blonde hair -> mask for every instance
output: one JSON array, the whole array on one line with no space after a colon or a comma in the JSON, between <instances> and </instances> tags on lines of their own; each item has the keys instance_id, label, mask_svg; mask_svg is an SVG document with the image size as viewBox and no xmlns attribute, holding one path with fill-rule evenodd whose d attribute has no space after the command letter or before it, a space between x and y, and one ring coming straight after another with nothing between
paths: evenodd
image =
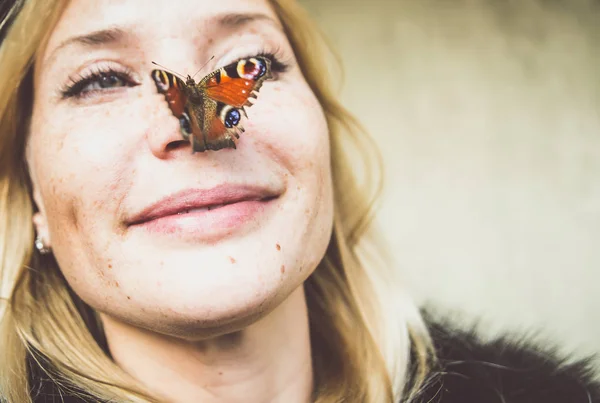
<instances>
[{"instance_id":1,"label":"blonde hair","mask_svg":"<svg viewBox=\"0 0 600 403\"><path fill-rule=\"evenodd\" d=\"M333 234L325 256L319 266L305 284L311 326L315 379L315 401L320 402L359 401L363 402L408 401L426 377L432 352L431 342L417 308L394 284L393 272L378 248L380 244L368 230L375 202L381 187L380 158L368 137L357 122L337 101L326 72L329 68L325 55L331 54L319 32L295 0L270 0L271 4L283 24L305 78L322 105L329 125L335 209ZM143 402L158 401L112 361L103 336L102 326L95 313L72 292L51 255L41 255L33 250L32 218L34 207L24 154L32 99L32 64L66 5L68 0L28 0L20 7L15 5L3 23L13 18L0 47L0 215L0 373L0 397L8 401L31 402L31 374L51 380L61 392L103 400ZM414 376L411 387L407 389L409 365Z\"/></svg>"}]
</instances>

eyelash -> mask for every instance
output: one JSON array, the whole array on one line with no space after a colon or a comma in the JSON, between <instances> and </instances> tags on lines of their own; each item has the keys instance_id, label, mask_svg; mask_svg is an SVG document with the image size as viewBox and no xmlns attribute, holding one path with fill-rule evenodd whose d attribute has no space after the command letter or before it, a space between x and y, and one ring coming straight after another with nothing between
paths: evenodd
<instances>
[{"instance_id":1,"label":"eyelash","mask_svg":"<svg viewBox=\"0 0 600 403\"><path fill-rule=\"evenodd\" d=\"M101 79L106 78L116 78L121 81L127 86L132 87L140 84L132 78L132 70L118 65L103 65L94 67L94 68L75 77L70 77L68 82L60 91L62 99L75 98L84 98L98 92L105 90L104 88L86 90L86 87L95 84L99 84Z\"/></svg>"},{"instance_id":2,"label":"eyelash","mask_svg":"<svg viewBox=\"0 0 600 403\"><path fill-rule=\"evenodd\" d=\"M86 90L86 87L94 84L98 85L103 78L115 78L122 81L126 86L131 87L139 85L132 77L132 70L116 65L108 65L106 66L98 66L75 77L70 77L68 82L60 91L61 99L67 99L72 98L81 99L92 95L95 93L112 89L111 87L105 88L90 89ZM271 70L275 73L285 73L291 65L287 62L283 62L280 58L276 56L276 52L262 51L254 55L239 58L232 63L236 63L245 58L260 56L271 60ZM119 86L115 88L121 88L124 86Z\"/></svg>"}]
</instances>

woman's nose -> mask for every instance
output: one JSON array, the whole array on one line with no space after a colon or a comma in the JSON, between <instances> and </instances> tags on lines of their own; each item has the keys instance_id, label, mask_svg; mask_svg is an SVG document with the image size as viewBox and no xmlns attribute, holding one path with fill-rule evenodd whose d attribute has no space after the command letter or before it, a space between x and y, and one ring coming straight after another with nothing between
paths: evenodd
<instances>
[{"instance_id":1,"label":"woman's nose","mask_svg":"<svg viewBox=\"0 0 600 403\"><path fill-rule=\"evenodd\" d=\"M183 136L181 126L179 120L171 113L167 113L163 110L158 109L156 115L155 124L147 131L147 142L150 150L155 157L162 159L172 158L175 154L184 153L191 154L192 150L190 142ZM167 101L163 101L164 105L159 105L160 107L168 109Z\"/></svg>"}]
</instances>

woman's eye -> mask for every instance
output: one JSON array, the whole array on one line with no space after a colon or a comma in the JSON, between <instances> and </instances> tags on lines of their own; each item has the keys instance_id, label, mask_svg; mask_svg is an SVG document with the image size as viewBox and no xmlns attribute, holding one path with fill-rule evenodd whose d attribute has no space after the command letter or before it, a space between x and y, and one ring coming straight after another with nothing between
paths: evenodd
<instances>
[{"instance_id":1,"label":"woman's eye","mask_svg":"<svg viewBox=\"0 0 600 403\"><path fill-rule=\"evenodd\" d=\"M91 95L96 92L115 88L126 87L131 87L137 85L131 78L129 74L115 71L108 71L104 72L98 72L80 78L76 80L72 80L72 83L62 90L62 98L79 98Z\"/></svg>"},{"instance_id":2,"label":"woman's eye","mask_svg":"<svg viewBox=\"0 0 600 403\"><path fill-rule=\"evenodd\" d=\"M84 90L90 90L107 88L111 88L124 85L125 84L123 79L115 74L109 73L102 73L95 82L90 83Z\"/></svg>"}]
</instances>

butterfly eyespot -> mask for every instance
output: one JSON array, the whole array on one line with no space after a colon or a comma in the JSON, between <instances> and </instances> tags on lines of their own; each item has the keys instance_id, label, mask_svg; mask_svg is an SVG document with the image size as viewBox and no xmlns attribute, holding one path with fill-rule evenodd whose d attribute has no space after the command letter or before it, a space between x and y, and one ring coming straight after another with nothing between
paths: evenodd
<instances>
[{"instance_id":1,"label":"butterfly eyespot","mask_svg":"<svg viewBox=\"0 0 600 403\"><path fill-rule=\"evenodd\" d=\"M250 59L250 60L253 66L251 71L248 72L248 74L252 74L255 80L256 79L257 79L264 76L265 75L267 70L267 66L261 60L254 58Z\"/></svg>"},{"instance_id":2,"label":"butterfly eyespot","mask_svg":"<svg viewBox=\"0 0 600 403\"><path fill-rule=\"evenodd\" d=\"M237 67L237 73L239 77L249 80L256 80L263 76L266 72L266 66L257 59L253 58L246 60L239 60Z\"/></svg>"},{"instance_id":3,"label":"butterfly eyespot","mask_svg":"<svg viewBox=\"0 0 600 403\"><path fill-rule=\"evenodd\" d=\"M224 124L227 128L231 128L237 126L240 121L241 117L241 116L240 112L236 109L235 108L231 108L231 109L227 111L225 115Z\"/></svg>"},{"instance_id":4,"label":"butterfly eyespot","mask_svg":"<svg viewBox=\"0 0 600 403\"><path fill-rule=\"evenodd\" d=\"M152 78L153 78L157 86L158 87L162 90L167 90L169 81L167 76L164 71L158 70L153 70L152 74Z\"/></svg>"},{"instance_id":5,"label":"butterfly eyespot","mask_svg":"<svg viewBox=\"0 0 600 403\"><path fill-rule=\"evenodd\" d=\"M179 118L180 126L182 131L189 135L190 134L192 133L192 129L191 124L189 117L187 113L183 113Z\"/></svg>"}]
</instances>

